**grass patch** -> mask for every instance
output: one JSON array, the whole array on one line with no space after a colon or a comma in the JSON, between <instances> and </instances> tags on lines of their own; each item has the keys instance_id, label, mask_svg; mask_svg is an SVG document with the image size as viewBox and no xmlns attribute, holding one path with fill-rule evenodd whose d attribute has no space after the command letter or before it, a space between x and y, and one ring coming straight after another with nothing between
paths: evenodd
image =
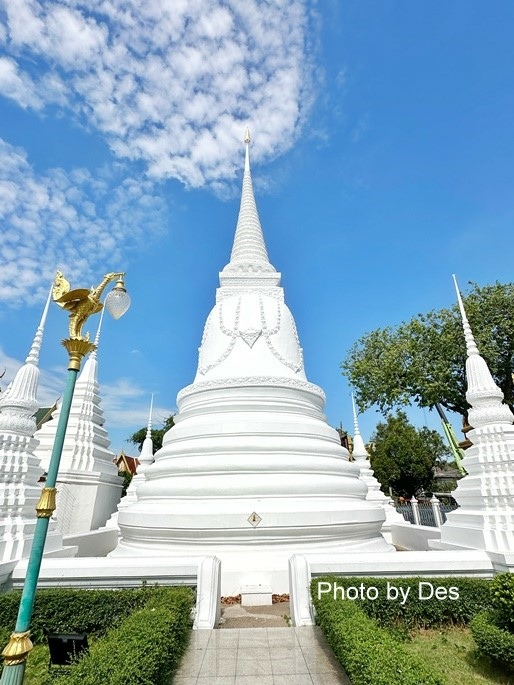
<instances>
[{"instance_id":1,"label":"grass patch","mask_svg":"<svg viewBox=\"0 0 514 685\"><path fill-rule=\"evenodd\" d=\"M46 682L50 681L50 675L48 671L49 657L49 650L47 645L41 644L39 645L35 645L28 658L24 679L24 685L46 685Z\"/></svg>"},{"instance_id":2,"label":"grass patch","mask_svg":"<svg viewBox=\"0 0 514 685\"><path fill-rule=\"evenodd\" d=\"M445 629L422 629L411 632L411 639L404 643L404 647L409 653L418 657L435 672L445 676L452 685L514 685L514 676L509 676L493 665L489 660L478 653L469 629L460 627L450 627Z\"/></svg>"}]
</instances>

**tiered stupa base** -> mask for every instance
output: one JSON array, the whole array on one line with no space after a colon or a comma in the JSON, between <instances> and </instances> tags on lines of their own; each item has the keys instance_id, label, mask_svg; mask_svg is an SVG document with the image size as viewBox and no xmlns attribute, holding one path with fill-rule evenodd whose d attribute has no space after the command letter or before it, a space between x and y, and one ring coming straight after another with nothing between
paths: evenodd
<instances>
[{"instance_id":1,"label":"tiered stupa base","mask_svg":"<svg viewBox=\"0 0 514 685\"><path fill-rule=\"evenodd\" d=\"M202 387L201 383L186 388L179 397L179 414L174 428L166 434L163 447L155 456L155 463L146 470L147 481L138 488L138 502L119 512L119 522L122 538L111 556L140 556L215 555L222 560L222 593L237 594L245 584L271 584L274 592L287 592L287 560L294 554L393 551L379 532L385 517L383 508L365 500L366 487L358 477L358 468L348 461L348 454L340 445L336 431L327 425L322 414L323 396L318 388L307 382L283 379L283 385L252 379L238 379L238 387Z\"/></svg>"}]
</instances>

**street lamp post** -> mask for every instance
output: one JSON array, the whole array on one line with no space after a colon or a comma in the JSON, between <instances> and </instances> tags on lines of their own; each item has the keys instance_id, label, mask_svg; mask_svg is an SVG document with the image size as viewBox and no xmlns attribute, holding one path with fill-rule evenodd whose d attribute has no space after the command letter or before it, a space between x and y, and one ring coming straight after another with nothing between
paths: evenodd
<instances>
[{"instance_id":1,"label":"street lamp post","mask_svg":"<svg viewBox=\"0 0 514 685\"><path fill-rule=\"evenodd\" d=\"M123 280L124 273L108 273L96 288L71 290L70 285L61 272L57 272L53 290L53 298L56 303L70 312L69 329L70 337L61 341L69 354L68 377L45 484L36 507L37 520L15 628L6 647L3 651L4 665L0 685L22 685L27 657L33 646L30 637L30 626L36 590L50 518L56 507L56 482L76 380L84 356L96 348L89 340L89 335L82 335L82 328L90 315L100 312L104 305L99 299L107 284L118 278L115 286L105 299L105 306L115 319L120 318L127 310L130 304L130 298L126 292Z\"/></svg>"}]
</instances>

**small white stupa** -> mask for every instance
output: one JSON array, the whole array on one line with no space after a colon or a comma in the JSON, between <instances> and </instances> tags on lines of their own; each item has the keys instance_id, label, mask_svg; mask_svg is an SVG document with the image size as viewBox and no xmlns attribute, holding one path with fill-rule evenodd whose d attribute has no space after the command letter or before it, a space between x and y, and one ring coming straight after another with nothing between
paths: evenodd
<instances>
[{"instance_id":1,"label":"small white stupa","mask_svg":"<svg viewBox=\"0 0 514 685\"><path fill-rule=\"evenodd\" d=\"M469 414L469 423L474 427L467 435L473 444L465 452L463 465L467 473L458 483L454 496L460 507L448 514L446 523L441 527L441 542L432 545L438 549L459 548L469 548L485 550L491 554L499 553L505 556L505 570L514 568L514 416L508 406L503 403L503 393L495 383L486 362L479 354L466 314L457 282L454 276L467 350L466 373L468 383L466 398L471 407Z\"/></svg>"},{"instance_id":2,"label":"small white stupa","mask_svg":"<svg viewBox=\"0 0 514 685\"><path fill-rule=\"evenodd\" d=\"M50 292L29 353L24 364L18 371L9 388L9 392L2 395L0 399L0 562L28 557L37 519L35 508L41 493L42 483L38 481L43 475L44 470L34 453L38 442L33 437L36 430L35 414L39 407L37 396L40 371L38 367L39 357L48 310L51 298ZM62 548L62 537L56 533L54 524L49 530L45 547L45 553L53 552Z\"/></svg>"},{"instance_id":3,"label":"small white stupa","mask_svg":"<svg viewBox=\"0 0 514 685\"><path fill-rule=\"evenodd\" d=\"M368 488L366 499L377 503L383 506L386 515L386 519L382 525L381 532L390 543L391 539L391 523L405 523L404 517L396 511L393 500L382 492L380 484L374 474L369 461L370 456L365 446L359 427L356 408L353 393L352 394L352 403L354 426L353 447L352 456L354 461L360 469L360 477L366 484Z\"/></svg>"},{"instance_id":4,"label":"small white stupa","mask_svg":"<svg viewBox=\"0 0 514 685\"><path fill-rule=\"evenodd\" d=\"M138 488L145 480L145 473L148 468L154 461L153 447L152 434L151 436L152 428L153 394L152 394L149 413L146 436L143 442L138 461L137 471L134 475L130 483L125 496L120 501L116 511L107 523L107 527L111 527L118 526L118 518L119 512L126 508L131 504L137 502L137 496L136 492Z\"/></svg>"},{"instance_id":5,"label":"small white stupa","mask_svg":"<svg viewBox=\"0 0 514 685\"><path fill-rule=\"evenodd\" d=\"M64 535L87 532L103 526L115 510L121 496L122 482L113 460L115 456L111 450L102 409L97 374L98 367L96 347L87 358L76 383L62 454L57 482L58 495L55 516L59 530ZM35 436L40 442L36 452L46 470L49 463L62 403L58 404L52 420L44 424ZM98 345L102 319L101 317L94 345Z\"/></svg>"},{"instance_id":6,"label":"small white stupa","mask_svg":"<svg viewBox=\"0 0 514 685\"><path fill-rule=\"evenodd\" d=\"M221 273L216 302L205 324L195 381L178 393L176 424L165 436L162 447L145 473L146 480L137 489L137 502L120 512L118 519L122 537L111 556L162 555L216 555L222 561L222 593L238 593L245 584L270 585L274 592L287 591L287 561L292 554L394 551L380 533L385 516L383 507L366 499L367 488L334 429L327 425L323 411L325 399L322 389L307 380L302 351L291 312L285 304L280 275L269 261L255 202L250 171L249 152L250 137L247 130L245 165L240 210L230 260Z\"/></svg>"}]
</instances>

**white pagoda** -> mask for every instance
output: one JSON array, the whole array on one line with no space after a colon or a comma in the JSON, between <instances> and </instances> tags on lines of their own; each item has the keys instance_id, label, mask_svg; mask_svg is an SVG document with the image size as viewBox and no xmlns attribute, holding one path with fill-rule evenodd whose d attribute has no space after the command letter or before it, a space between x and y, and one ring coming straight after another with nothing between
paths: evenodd
<instances>
[{"instance_id":1,"label":"white pagoda","mask_svg":"<svg viewBox=\"0 0 514 685\"><path fill-rule=\"evenodd\" d=\"M221 273L216 302L205 323L195 381L178 393L175 425L165 436L162 447L145 473L145 481L137 488L137 502L119 512L120 541L111 556L215 555L222 560L223 592L235 592L248 583L268 583L278 588L287 572L287 560L292 554L394 551L380 532L385 516L384 507L366 499L367 488L334 429L327 425L323 411L325 400L324 392L306 379L303 355L293 317L284 300L281 277L269 261L255 202L250 171L249 152L249 132L245 135L246 153L240 210L230 260Z\"/></svg>"},{"instance_id":2,"label":"white pagoda","mask_svg":"<svg viewBox=\"0 0 514 685\"><path fill-rule=\"evenodd\" d=\"M37 396L40 372L38 367L39 357L51 294L50 292L29 353L23 366L18 370L7 392L1 395L0 404L0 562L28 557L37 519L35 508L41 494L43 470L39 459L35 455L37 440L33 437L36 430L35 414L39 407ZM55 525L51 525L46 539L45 554L62 550L62 537L55 530Z\"/></svg>"},{"instance_id":3,"label":"white pagoda","mask_svg":"<svg viewBox=\"0 0 514 685\"><path fill-rule=\"evenodd\" d=\"M126 495L122 497L117 507L117 511L113 514L105 526L112 528L118 527L118 520L119 512L126 508L131 504L137 502L137 489L145 480L145 473L149 466L154 460L153 450L152 427L153 394L152 396L149 413L146 435L142 445L138 460L137 472L133 476L131 481L127 489Z\"/></svg>"},{"instance_id":4,"label":"white pagoda","mask_svg":"<svg viewBox=\"0 0 514 685\"><path fill-rule=\"evenodd\" d=\"M388 541L391 541L391 523L404 523L404 517L396 511L393 500L382 492L380 484L374 474L369 460L370 456L366 448L360 431L354 398L352 392L352 403L354 426L353 446L352 457L355 464L359 467L361 479L365 482L368 488L366 499L378 503L384 508L386 519L382 525L381 532Z\"/></svg>"},{"instance_id":5,"label":"white pagoda","mask_svg":"<svg viewBox=\"0 0 514 685\"><path fill-rule=\"evenodd\" d=\"M77 380L66 433L57 481L57 506L55 517L59 531L64 535L83 533L98 529L105 524L116 508L121 496L122 484L117 468L113 462L115 455L110 449L110 441L105 427L97 376L98 372L97 352L95 348L89 355ZM40 444L36 451L44 468L48 467L62 404L58 403L53 419L45 423L35 435ZM94 344L98 345L101 324L101 320Z\"/></svg>"},{"instance_id":6,"label":"white pagoda","mask_svg":"<svg viewBox=\"0 0 514 685\"><path fill-rule=\"evenodd\" d=\"M494 381L485 360L480 355L469 324L460 292L454 277L462 319L467 352L466 370L467 384L466 398L471 407L468 419L473 428L467 435L473 444L466 450L463 465L468 473L459 482L453 494L459 505L458 509L447 515L447 520L441 528L441 540L431 546L438 549L458 549L467 548L485 550L499 565L504 564L504 570L514 570L514 416L509 408L503 401L503 393Z\"/></svg>"}]
</instances>

